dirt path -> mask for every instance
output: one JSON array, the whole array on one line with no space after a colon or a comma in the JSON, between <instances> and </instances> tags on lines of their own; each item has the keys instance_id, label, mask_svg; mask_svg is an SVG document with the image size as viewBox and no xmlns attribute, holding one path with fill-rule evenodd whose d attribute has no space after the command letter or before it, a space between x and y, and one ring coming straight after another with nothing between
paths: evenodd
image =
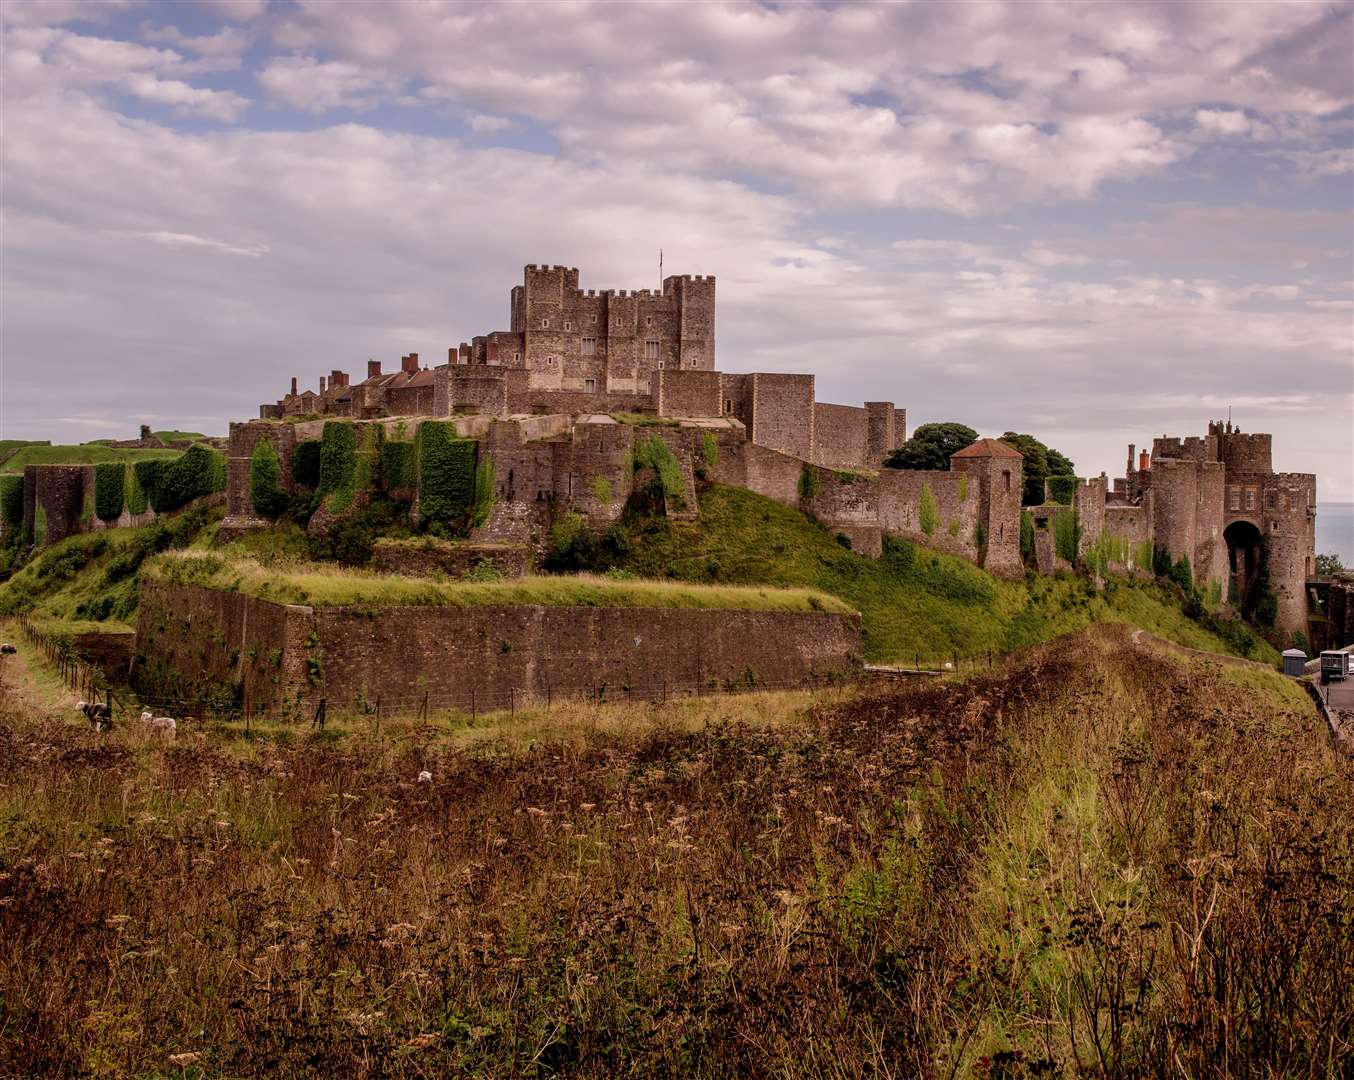
<instances>
[{"instance_id":1,"label":"dirt path","mask_svg":"<svg viewBox=\"0 0 1354 1080\"><path fill-rule=\"evenodd\" d=\"M1233 666L1273 671L1272 665L1239 657L1183 646L1152 634L1138 627L1131 635L1131 641L1135 646L1144 647L1150 644L1162 647L1175 652Z\"/></svg>"},{"instance_id":2,"label":"dirt path","mask_svg":"<svg viewBox=\"0 0 1354 1080\"><path fill-rule=\"evenodd\" d=\"M36 660L36 648L22 638L13 624L6 624L3 629L4 639L16 646L16 653L0 656L0 707L31 717L58 717L65 710L74 710L76 698L62 687L58 687L56 697L39 686L29 665Z\"/></svg>"}]
</instances>

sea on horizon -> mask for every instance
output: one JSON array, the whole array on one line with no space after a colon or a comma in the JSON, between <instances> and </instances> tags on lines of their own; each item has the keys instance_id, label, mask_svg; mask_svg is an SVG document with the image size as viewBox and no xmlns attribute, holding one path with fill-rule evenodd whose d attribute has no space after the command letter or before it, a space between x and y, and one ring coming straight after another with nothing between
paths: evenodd
<instances>
[{"instance_id":1,"label":"sea on horizon","mask_svg":"<svg viewBox=\"0 0 1354 1080\"><path fill-rule=\"evenodd\" d=\"M1354 568L1354 502L1327 501L1318 503L1316 510L1316 553L1321 554L1337 554L1346 568Z\"/></svg>"}]
</instances>

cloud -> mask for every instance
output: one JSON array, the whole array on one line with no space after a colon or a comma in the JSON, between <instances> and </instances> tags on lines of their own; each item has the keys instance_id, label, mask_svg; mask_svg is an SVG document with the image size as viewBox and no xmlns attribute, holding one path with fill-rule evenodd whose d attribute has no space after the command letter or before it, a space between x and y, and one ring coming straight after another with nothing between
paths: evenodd
<instances>
[{"instance_id":1,"label":"cloud","mask_svg":"<svg viewBox=\"0 0 1354 1080\"><path fill-rule=\"evenodd\" d=\"M141 234L153 242L162 245L205 249L225 254L255 258L265 255L269 252L268 245L262 243L245 246L234 245L221 241L192 234L159 230Z\"/></svg>"},{"instance_id":2,"label":"cloud","mask_svg":"<svg viewBox=\"0 0 1354 1080\"><path fill-rule=\"evenodd\" d=\"M319 113L338 108L361 110L373 108L381 100L394 94L397 86L393 80L369 74L359 66L349 63L333 61L321 61L313 57L293 56L271 60L258 75L258 83L274 101L307 111Z\"/></svg>"},{"instance_id":3,"label":"cloud","mask_svg":"<svg viewBox=\"0 0 1354 1080\"><path fill-rule=\"evenodd\" d=\"M268 7L268 0L198 0L202 7L226 19L236 22L247 22L257 19L265 13Z\"/></svg>"},{"instance_id":4,"label":"cloud","mask_svg":"<svg viewBox=\"0 0 1354 1080\"><path fill-rule=\"evenodd\" d=\"M234 27L224 27L210 35L188 35L172 25L158 26L143 24L140 33L143 40L166 43L202 56L230 58L237 60L253 41L252 34Z\"/></svg>"},{"instance_id":5,"label":"cloud","mask_svg":"<svg viewBox=\"0 0 1354 1080\"><path fill-rule=\"evenodd\" d=\"M1251 122L1244 112L1237 110L1199 109L1195 114L1195 121L1199 128L1208 133L1223 135L1236 135L1248 133L1251 129Z\"/></svg>"}]
</instances>

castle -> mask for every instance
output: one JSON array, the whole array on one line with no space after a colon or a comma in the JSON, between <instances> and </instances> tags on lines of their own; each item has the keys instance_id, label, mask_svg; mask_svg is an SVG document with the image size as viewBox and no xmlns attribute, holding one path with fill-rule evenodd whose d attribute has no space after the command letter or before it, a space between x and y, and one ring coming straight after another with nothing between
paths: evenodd
<instances>
[{"instance_id":1,"label":"castle","mask_svg":"<svg viewBox=\"0 0 1354 1080\"><path fill-rule=\"evenodd\" d=\"M390 373L373 359L362 382L335 368L316 391L297 389L260 408L260 420L231 425L226 533L260 524L249 496L249 461L261 438L274 442L287 486L296 445L321 438L326 419L344 419L387 438L408 439L425 418L446 421L491 464L496 484L492 511L472 539L538 545L561 515L574 512L596 528L617 520L635 486L636 462L656 439L679 465L666 509L670 515L696 514L698 480L738 485L804 509L864 553L879 555L885 534L907 537L971 560L998 575L1022 575L1021 455L996 439L983 439L952 457L948 472L883 469L886 454L906 440L906 412L883 400L856 407L817 402L813 374L725 373L716 370L715 277L671 276L660 290L582 291L577 268L529 265L510 297L510 326L448 349L447 363L428 369L411 353ZM1110 483L1104 474L1078 482L1068 498L1029 509L1034 563L1045 572L1076 562L1125 574L1150 573L1155 548L1189 562L1193 579L1204 593L1250 614L1268 593L1276 600L1275 625L1284 632L1313 632L1315 477L1272 471L1270 435L1244 434L1229 423L1210 423L1206 437L1155 439L1150 453L1130 446L1125 476Z\"/></svg>"}]
</instances>

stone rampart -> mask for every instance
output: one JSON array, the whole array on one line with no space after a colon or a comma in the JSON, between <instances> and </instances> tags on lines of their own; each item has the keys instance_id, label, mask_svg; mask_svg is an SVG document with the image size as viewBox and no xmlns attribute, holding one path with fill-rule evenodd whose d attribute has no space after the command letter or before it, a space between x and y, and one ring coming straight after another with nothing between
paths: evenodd
<instances>
[{"instance_id":1,"label":"stone rampart","mask_svg":"<svg viewBox=\"0 0 1354 1080\"><path fill-rule=\"evenodd\" d=\"M856 469L869 468L876 464L871 457L871 414L866 408L820 403L814 405L814 460L816 464L830 468L843 469Z\"/></svg>"},{"instance_id":2,"label":"stone rampart","mask_svg":"<svg viewBox=\"0 0 1354 1080\"><path fill-rule=\"evenodd\" d=\"M830 613L693 609L520 606L468 607L314 608L284 605L202 587L145 583L137 632L141 668L159 685L187 693L190 684L232 689L252 710L307 715L322 696L335 708L379 697L389 706L414 705L426 692L431 702L469 702L473 691L487 704L602 685L623 693L625 687L791 686L815 677L855 673L861 662L860 617Z\"/></svg>"},{"instance_id":3,"label":"stone rampart","mask_svg":"<svg viewBox=\"0 0 1354 1080\"><path fill-rule=\"evenodd\" d=\"M652 399L658 415L664 417L714 417L722 414L720 383L721 379L719 372L704 370L660 370L654 372L652 379Z\"/></svg>"},{"instance_id":4,"label":"stone rampart","mask_svg":"<svg viewBox=\"0 0 1354 1080\"><path fill-rule=\"evenodd\" d=\"M372 568L381 572L409 576L463 578L483 566L489 567L503 577L520 577L530 572L532 564L532 548L522 544L451 542L428 537L416 541L382 540L376 542L373 549Z\"/></svg>"}]
</instances>

